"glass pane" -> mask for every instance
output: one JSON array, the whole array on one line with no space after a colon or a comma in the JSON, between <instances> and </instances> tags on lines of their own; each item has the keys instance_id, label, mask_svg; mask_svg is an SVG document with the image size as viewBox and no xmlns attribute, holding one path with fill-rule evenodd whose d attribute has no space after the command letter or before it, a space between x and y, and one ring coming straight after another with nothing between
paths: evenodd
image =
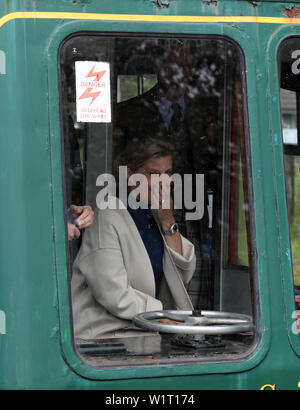
<instances>
[{"instance_id":1,"label":"glass pane","mask_svg":"<svg viewBox=\"0 0 300 410\"><path fill-rule=\"evenodd\" d=\"M125 101L142 94L147 91L154 87L157 81L157 75L118 75L118 83L117 102Z\"/></svg>"},{"instance_id":2,"label":"glass pane","mask_svg":"<svg viewBox=\"0 0 300 410\"><path fill-rule=\"evenodd\" d=\"M146 358L151 363L157 360L200 360L206 357L238 357L248 351L254 339L253 328L249 326L247 333L239 331L232 335L177 335L152 332L136 325L134 317L140 313L165 309L194 310L199 317L199 311L212 310L251 315L257 308L251 304L254 278L252 255L251 194L249 187L250 170L245 133L244 84L243 56L236 45L222 38L192 38L92 36L75 36L64 43L60 50L61 103L65 168L66 229L73 225L78 229L79 239L68 239L68 256L72 295L74 334L78 349L90 363L115 366L115 350L119 364L139 363ZM91 206L95 214L93 224L86 228L75 226L82 209L73 206ZM99 357L95 358L83 353L92 342L91 350L98 349ZM175 326L183 322L176 316Z\"/></svg>"},{"instance_id":3,"label":"glass pane","mask_svg":"<svg viewBox=\"0 0 300 410\"><path fill-rule=\"evenodd\" d=\"M118 92L117 101L119 102L127 100L134 97L138 95L138 77L134 75L122 75L118 76Z\"/></svg>"},{"instance_id":4,"label":"glass pane","mask_svg":"<svg viewBox=\"0 0 300 410\"><path fill-rule=\"evenodd\" d=\"M299 227L300 219L300 208L299 204L300 196L300 154L298 137L299 119L299 98L300 94L299 79L299 56L300 40L297 38L292 38L283 42L280 48L278 60L280 75L280 91L281 117L284 147L284 160L286 188L286 197L290 230L290 237L292 252L292 259L296 308L299 309L300 281L300 231Z\"/></svg>"},{"instance_id":5,"label":"glass pane","mask_svg":"<svg viewBox=\"0 0 300 410\"><path fill-rule=\"evenodd\" d=\"M239 155L237 159L236 168L233 174L234 179L231 194L232 201L235 201L235 206L232 208L230 224L230 237L231 243L230 264L249 267L248 246L247 239L246 208L248 205L244 195L242 167L241 156Z\"/></svg>"}]
</instances>

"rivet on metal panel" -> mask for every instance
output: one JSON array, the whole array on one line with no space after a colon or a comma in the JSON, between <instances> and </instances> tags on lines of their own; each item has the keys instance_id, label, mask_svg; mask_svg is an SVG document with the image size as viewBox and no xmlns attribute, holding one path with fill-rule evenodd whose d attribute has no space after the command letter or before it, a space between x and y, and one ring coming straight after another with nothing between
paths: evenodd
<instances>
[{"instance_id":1,"label":"rivet on metal panel","mask_svg":"<svg viewBox=\"0 0 300 410\"><path fill-rule=\"evenodd\" d=\"M162 8L169 8L170 4L170 1L172 0L151 0L153 4L157 6L159 9Z\"/></svg>"},{"instance_id":2,"label":"rivet on metal panel","mask_svg":"<svg viewBox=\"0 0 300 410\"><path fill-rule=\"evenodd\" d=\"M68 1L74 4L90 4L92 0L65 0Z\"/></svg>"},{"instance_id":3,"label":"rivet on metal panel","mask_svg":"<svg viewBox=\"0 0 300 410\"><path fill-rule=\"evenodd\" d=\"M290 8L286 8L285 7L284 12L287 16L292 18L293 17L297 16L299 13L299 9L294 8L296 7L292 7Z\"/></svg>"},{"instance_id":4,"label":"rivet on metal panel","mask_svg":"<svg viewBox=\"0 0 300 410\"><path fill-rule=\"evenodd\" d=\"M203 0L202 3L205 4L209 5L213 5L217 6L218 5L218 1L216 0L206 0L208 1Z\"/></svg>"},{"instance_id":5,"label":"rivet on metal panel","mask_svg":"<svg viewBox=\"0 0 300 410\"><path fill-rule=\"evenodd\" d=\"M251 0L247 0L247 2L253 6L254 8L258 6L256 5L258 5L256 1Z\"/></svg>"}]
</instances>

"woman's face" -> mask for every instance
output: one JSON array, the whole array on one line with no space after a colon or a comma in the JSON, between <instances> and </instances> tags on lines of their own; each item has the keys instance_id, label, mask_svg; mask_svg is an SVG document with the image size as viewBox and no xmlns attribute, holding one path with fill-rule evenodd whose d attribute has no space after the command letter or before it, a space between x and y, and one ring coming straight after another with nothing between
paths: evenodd
<instances>
[{"instance_id":1,"label":"woman's face","mask_svg":"<svg viewBox=\"0 0 300 410\"><path fill-rule=\"evenodd\" d=\"M156 200L161 201L163 191L166 195L170 195L170 187L172 172L172 158L170 154L166 156L152 159L148 160L145 164L138 169L134 174L141 174L145 176L147 180L147 186L141 187L140 194L140 200L145 201L143 202L151 203ZM133 174L129 169L129 177Z\"/></svg>"}]
</instances>

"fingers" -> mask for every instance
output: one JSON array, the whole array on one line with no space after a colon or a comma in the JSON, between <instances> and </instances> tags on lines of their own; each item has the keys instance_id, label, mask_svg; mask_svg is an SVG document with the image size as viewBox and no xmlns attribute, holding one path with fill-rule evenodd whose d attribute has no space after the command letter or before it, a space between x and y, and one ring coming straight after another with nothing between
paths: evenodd
<instances>
[{"instance_id":1,"label":"fingers","mask_svg":"<svg viewBox=\"0 0 300 410\"><path fill-rule=\"evenodd\" d=\"M170 209L172 206L172 199L170 187L170 184L163 184L161 190L161 200L162 208L165 209Z\"/></svg>"},{"instance_id":2,"label":"fingers","mask_svg":"<svg viewBox=\"0 0 300 410\"><path fill-rule=\"evenodd\" d=\"M172 208L172 200L170 188L170 185L164 184L163 184L159 186L154 186L152 190L151 191L151 204L155 205L155 209L168 209Z\"/></svg>"},{"instance_id":3,"label":"fingers","mask_svg":"<svg viewBox=\"0 0 300 410\"><path fill-rule=\"evenodd\" d=\"M83 206L79 206L75 205L72 204L71 207L72 213L81 214L83 210Z\"/></svg>"},{"instance_id":4,"label":"fingers","mask_svg":"<svg viewBox=\"0 0 300 410\"><path fill-rule=\"evenodd\" d=\"M178 325L182 323L180 322L169 319L160 319L159 322L162 323L167 324Z\"/></svg>"},{"instance_id":5,"label":"fingers","mask_svg":"<svg viewBox=\"0 0 300 410\"><path fill-rule=\"evenodd\" d=\"M82 206L82 212L78 218L76 219L76 223L79 228L82 229L90 227L93 224L94 220L94 213L91 207L86 205L87 206Z\"/></svg>"},{"instance_id":6,"label":"fingers","mask_svg":"<svg viewBox=\"0 0 300 410\"><path fill-rule=\"evenodd\" d=\"M68 239L71 240L76 239L80 237L80 230L73 224L68 223Z\"/></svg>"},{"instance_id":7,"label":"fingers","mask_svg":"<svg viewBox=\"0 0 300 410\"><path fill-rule=\"evenodd\" d=\"M93 224L94 220L94 213L90 205L79 206L75 205L71 205L72 212L80 216L75 221L79 229L82 229L90 227Z\"/></svg>"}]
</instances>

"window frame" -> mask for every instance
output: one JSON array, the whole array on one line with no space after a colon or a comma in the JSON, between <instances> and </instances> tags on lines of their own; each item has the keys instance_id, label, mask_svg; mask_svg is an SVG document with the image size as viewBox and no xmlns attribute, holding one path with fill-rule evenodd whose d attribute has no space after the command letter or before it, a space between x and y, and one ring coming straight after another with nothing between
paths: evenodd
<instances>
[{"instance_id":1,"label":"window frame","mask_svg":"<svg viewBox=\"0 0 300 410\"><path fill-rule=\"evenodd\" d=\"M284 45L289 39L298 38L300 45L300 28L298 27L291 33L286 26L281 31L281 36L277 40L278 34L274 39L271 45L270 50L275 54L277 81L279 100L279 113L278 113L281 142L280 146L281 150L275 157L279 170L281 169L280 165L282 165L283 180L282 182L283 190L278 188L279 197L278 201L284 205L279 210L279 217L282 234L282 258L282 275L284 291L285 314L286 328L289 341L292 348L295 353L300 357L300 335L295 333L295 327L297 323L297 308L295 300L294 287L294 280L292 260L292 249L288 216L288 211L286 195L286 186L285 169L283 161L284 155L291 155L291 153L299 155L300 140L298 136L299 148L292 145L283 143L282 110L280 102L280 66L279 64L280 52ZM281 162L277 156L282 155ZM299 118L298 123L299 126Z\"/></svg>"},{"instance_id":2,"label":"window frame","mask_svg":"<svg viewBox=\"0 0 300 410\"><path fill-rule=\"evenodd\" d=\"M244 357L239 357L220 363L207 361L193 362L191 366L187 363L178 367L171 364L164 369L160 368L155 369L151 366L142 366L140 370L136 368L111 369L107 370L88 368L85 363L81 362L74 349L72 332L67 328L70 327L69 285L66 281L67 276L66 267L66 255L65 242L61 239L65 237L65 224L63 212L63 200L61 159L52 154L51 158L53 185L53 199L56 260L57 296L61 330L60 335L64 355L70 366L83 376L95 379L107 379L139 377L153 377L160 375L212 373L216 371L223 373L244 371L256 365L258 360L262 360L267 351L265 343L261 343L261 334L257 332L257 339ZM58 50L61 43L71 36L80 34L115 35L130 34L139 36L150 35L164 36L159 25L154 25L148 33L139 29L140 25L136 23L118 24L118 32L112 29L113 25L108 22L102 22L100 31L99 26L94 22L81 22L82 30L78 30L78 24L74 22L56 32L50 44L48 55L49 89L49 108L51 143L51 151L56 153L61 151L60 137L61 133L60 113L57 108L58 91L51 90L59 87L57 74L58 60ZM173 35L180 37L200 37L219 38L233 42L240 50L247 68L247 63L243 47L235 37L236 32L227 26L225 30L214 24L210 26L209 30L203 30L203 26L199 25L197 29L191 32L186 24L173 23ZM246 112L245 123L246 143L250 149L249 132L248 103L245 99L244 109ZM257 313L257 323L259 326L260 306L258 302L255 306ZM245 37L242 42L246 49L250 47ZM264 340L269 337L265 334ZM180 28L180 34L176 33ZM134 32L129 31L132 27ZM254 275L258 274L256 269ZM153 34L153 29L157 30Z\"/></svg>"}]
</instances>

